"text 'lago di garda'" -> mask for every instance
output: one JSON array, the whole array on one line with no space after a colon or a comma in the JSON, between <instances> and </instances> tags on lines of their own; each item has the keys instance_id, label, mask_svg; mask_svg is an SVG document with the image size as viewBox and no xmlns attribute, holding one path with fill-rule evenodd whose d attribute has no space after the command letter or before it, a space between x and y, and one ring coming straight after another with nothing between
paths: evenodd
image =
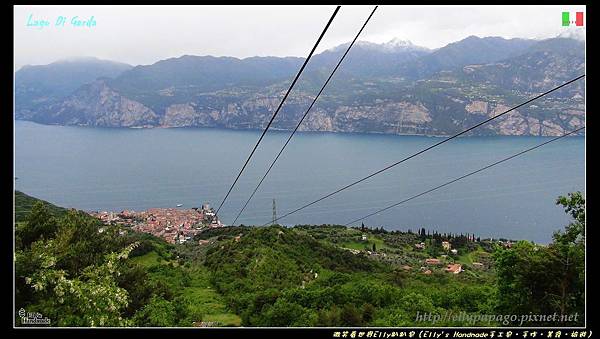
<instances>
[{"instance_id":1,"label":"text 'lago di garda'","mask_svg":"<svg viewBox=\"0 0 600 339\"><path fill-rule=\"evenodd\" d=\"M70 17L62 16L57 16L55 19L41 18L34 17L34 15L30 14L27 19L26 24L27 27L42 29L48 27L56 27L60 28L69 26L77 28L90 28L95 27L97 23L94 16L86 17L74 16Z\"/></svg>"}]
</instances>

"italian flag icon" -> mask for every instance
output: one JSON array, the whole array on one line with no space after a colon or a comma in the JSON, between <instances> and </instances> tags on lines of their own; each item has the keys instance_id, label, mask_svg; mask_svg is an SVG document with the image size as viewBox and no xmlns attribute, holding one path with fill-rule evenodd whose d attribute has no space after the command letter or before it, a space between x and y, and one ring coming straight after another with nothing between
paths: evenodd
<instances>
[{"instance_id":1,"label":"italian flag icon","mask_svg":"<svg viewBox=\"0 0 600 339\"><path fill-rule=\"evenodd\" d=\"M562 12L562 26L570 26L571 24L575 24L575 26L583 26L584 15L583 12L577 12L576 11L575 16L572 16L570 12Z\"/></svg>"}]
</instances>

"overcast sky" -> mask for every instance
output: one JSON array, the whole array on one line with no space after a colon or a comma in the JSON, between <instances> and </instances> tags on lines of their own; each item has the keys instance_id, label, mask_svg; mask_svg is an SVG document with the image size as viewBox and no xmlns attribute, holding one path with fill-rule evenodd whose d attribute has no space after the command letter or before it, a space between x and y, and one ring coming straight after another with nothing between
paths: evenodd
<instances>
[{"instance_id":1,"label":"overcast sky","mask_svg":"<svg viewBox=\"0 0 600 339\"><path fill-rule=\"evenodd\" d=\"M256 56L306 56L336 6L271 7L266 6L14 6L14 36L15 70L26 64L45 64L69 57L88 56L124 62L134 65L154 63L159 60L188 54L243 57ZM437 48L471 35L531 38L541 39L567 34L585 37L585 27L561 26L561 12L568 11L574 17L576 11L585 11L585 6L404 6L386 6L379 7L359 39L380 43L396 38L412 41L416 45ZM351 40L371 11L373 6L342 6L320 46L320 51ZM76 27L71 24L73 17L88 21L93 15L94 27ZM45 27L31 26L27 24L46 20L50 25ZM61 15L67 21L62 27L55 24Z\"/></svg>"}]
</instances>

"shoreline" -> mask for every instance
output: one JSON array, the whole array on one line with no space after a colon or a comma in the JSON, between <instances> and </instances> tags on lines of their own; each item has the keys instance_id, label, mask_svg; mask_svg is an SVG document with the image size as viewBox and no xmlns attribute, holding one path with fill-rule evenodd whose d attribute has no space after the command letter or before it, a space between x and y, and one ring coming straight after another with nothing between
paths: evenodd
<instances>
[{"instance_id":1,"label":"shoreline","mask_svg":"<svg viewBox=\"0 0 600 339\"><path fill-rule=\"evenodd\" d=\"M153 126L149 125L141 126L97 126L83 125L47 124L31 120L19 119L14 119L14 124L18 121L32 123L45 126L57 126L68 127L91 128L101 129L136 130L169 129L199 130L204 129L244 132L262 132L262 129L248 128L233 128L213 126ZM337 131L299 130L295 133L304 134L326 134L349 135L370 135L393 136L413 136L439 138L444 138L453 136L455 134L437 134L415 133L397 133L375 132L343 131ZM562 134L535 135L531 134L499 134L479 135L468 134L459 136L461 137L555 137ZM284 133L293 131L288 129L275 128L271 127L269 130L273 132ZM580 134L574 134L567 136L568 138L575 137L586 137L585 133Z\"/></svg>"},{"instance_id":2,"label":"shoreline","mask_svg":"<svg viewBox=\"0 0 600 339\"><path fill-rule=\"evenodd\" d=\"M72 207L66 207L55 205L55 203L50 201L40 199L17 189L13 189L13 197L18 192L27 196L35 198L64 209L81 211L102 221L116 221L124 222L124 220L120 215L131 216L143 217L153 214L165 214L160 217L166 218L167 213L174 213L182 214L201 211L205 211L198 207L150 207L138 210L130 209L103 210L95 209L80 209ZM422 227L426 228L430 231L441 233L469 234L468 232L452 231L442 231L430 226L419 226L395 228L385 225L373 224L365 227L370 230L374 230L380 228L388 233L399 232L405 233L418 231ZM319 223L311 224L295 223L291 224L277 223L276 225L288 228L317 227L343 228L350 229L357 229L361 226L347 226L342 224L330 223ZM547 243L524 238L514 238L506 236L494 236L489 234L481 236L481 240L498 241L497 240L515 242L522 240L529 241L541 245L546 245ZM234 228L245 227L258 228L265 227L258 224L247 224L241 223L237 225L230 225L221 223L218 219L217 226L209 224L204 230L217 227L229 227ZM139 232L154 233L141 230L134 229ZM187 219L188 231L190 225Z\"/></svg>"}]
</instances>

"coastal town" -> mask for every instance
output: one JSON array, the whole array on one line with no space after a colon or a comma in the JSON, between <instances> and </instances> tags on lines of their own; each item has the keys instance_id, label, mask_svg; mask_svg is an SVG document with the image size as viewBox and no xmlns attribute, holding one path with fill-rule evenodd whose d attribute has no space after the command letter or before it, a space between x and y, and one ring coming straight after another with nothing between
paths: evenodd
<instances>
[{"instance_id":1,"label":"coastal town","mask_svg":"<svg viewBox=\"0 0 600 339\"><path fill-rule=\"evenodd\" d=\"M129 228L134 231L148 233L161 238L170 243L184 243L193 239L194 235L210 228L222 227L224 226L220 221L214 210L209 204L205 203L199 208L184 209L180 208L153 208L143 211L124 210L120 212L100 211L87 212L92 216L97 218L107 225L119 225Z\"/></svg>"}]
</instances>

